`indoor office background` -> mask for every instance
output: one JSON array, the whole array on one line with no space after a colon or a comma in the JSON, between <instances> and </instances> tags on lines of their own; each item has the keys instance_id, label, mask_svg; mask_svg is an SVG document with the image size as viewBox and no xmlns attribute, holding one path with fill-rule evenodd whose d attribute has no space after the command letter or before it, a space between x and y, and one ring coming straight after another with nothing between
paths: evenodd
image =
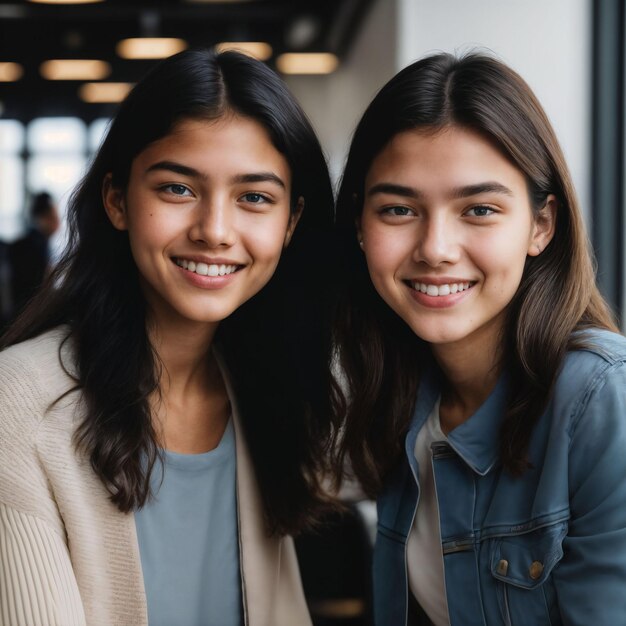
<instances>
[{"instance_id":1,"label":"indoor office background","mask_svg":"<svg viewBox=\"0 0 626 626\"><path fill-rule=\"evenodd\" d=\"M622 319L625 303L624 206L625 0L251 0L243 1L177 0L161 1L101 0L92 4L65 5L21 0L0 2L0 248L18 238L25 229L27 203L36 192L50 191L63 214L68 196L100 142L116 106L113 97L91 92L84 83L95 83L95 90L116 82L120 94L156 61L121 58L118 43L125 38L155 36L181 38L191 45L258 42L252 52L280 71L312 120L326 152L334 181L338 181L354 125L379 87L402 67L426 54L437 51L462 52L478 48L493 53L517 70L535 91L554 124L573 176L598 261L598 280L602 290ZM317 626L369 624L369 563L376 517L371 503L347 492L351 514L330 524L326 531L297 540L305 588ZM91 78L56 80L42 77L45 60L85 58L105 62L91 67L98 73ZM65 235L63 227L52 238L53 256L61 250ZM0 295L3 288L0 265Z\"/></svg>"}]
</instances>

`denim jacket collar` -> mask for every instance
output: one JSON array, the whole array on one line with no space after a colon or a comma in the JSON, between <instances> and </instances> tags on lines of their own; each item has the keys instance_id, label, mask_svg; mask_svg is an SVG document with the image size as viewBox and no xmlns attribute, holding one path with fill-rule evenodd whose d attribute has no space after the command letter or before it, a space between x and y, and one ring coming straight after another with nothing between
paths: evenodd
<instances>
[{"instance_id":1,"label":"denim jacket collar","mask_svg":"<svg viewBox=\"0 0 626 626\"><path fill-rule=\"evenodd\" d=\"M448 443L473 471L482 476L488 473L497 463L499 456L499 436L501 423L505 414L508 391L508 377L505 372L500 377L494 389L485 401L467 421L452 430L447 437ZM405 441L405 450L414 475L419 475L414 452L417 436L441 393L442 375L439 369L433 361L420 382L417 400L412 419Z\"/></svg>"}]
</instances>

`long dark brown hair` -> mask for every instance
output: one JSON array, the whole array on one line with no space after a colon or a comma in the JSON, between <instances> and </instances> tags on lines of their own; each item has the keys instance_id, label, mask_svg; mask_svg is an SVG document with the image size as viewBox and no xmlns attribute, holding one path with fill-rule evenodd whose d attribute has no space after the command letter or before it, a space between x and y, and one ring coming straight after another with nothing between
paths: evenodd
<instances>
[{"instance_id":1,"label":"long dark brown hair","mask_svg":"<svg viewBox=\"0 0 626 626\"><path fill-rule=\"evenodd\" d=\"M312 525L329 507L319 481L327 461L328 440L332 432L331 328L329 311L333 296L333 194L325 160L315 133L302 110L277 74L260 62L234 52L218 54L208 50L188 50L161 62L134 88L120 108L92 165L70 200L68 211L70 236L68 247L46 286L3 337L0 348L22 341L65 323L75 352L78 375L77 385L86 403L86 413L74 436L78 449L85 453L119 511L128 512L144 505L150 494L150 473L159 452L148 399L158 388L159 362L147 335L145 306L126 232L115 231L104 212L101 192L104 177L111 172L113 185L125 191L133 159L151 143L166 135L181 119L215 119L233 112L261 123L291 168L293 211L300 197L304 198L304 213L271 281L220 325L215 340L228 368L265 507L269 530L278 533L296 532Z\"/></svg>"},{"instance_id":2,"label":"long dark brown hair","mask_svg":"<svg viewBox=\"0 0 626 626\"><path fill-rule=\"evenodd\" d=\"M338 197L337 216L343 259L342 297L336 330L340 362L346 377L348 399L343 409L346 418L336 460L338 473L348 459L367 493L377 495L387 474L400 458L403 438L410 420L427 347L383 301L371 284L364 257L357 244L356 220L362 209L365 177L373 160L397 133L418 127L432 132L454 125L473 130L493 141L526 177L532 209L536 216L550 194L555 194L558 204L555 236L540 256L528 257L520 285L509 307L503 338L503 363L516 381L500 435L502 467L516 475L527 467L525 457L533 426L545 407L566 350L583 347L572 335L573 331L593 326L617 331L612 315L596 287L593 261L572 181L553 129L538 100L520 76L498 60L478 52L459 57L442 53L422 59L403 69L382 88L367 109L355 130Z\"/></svg>"}]
</instances>

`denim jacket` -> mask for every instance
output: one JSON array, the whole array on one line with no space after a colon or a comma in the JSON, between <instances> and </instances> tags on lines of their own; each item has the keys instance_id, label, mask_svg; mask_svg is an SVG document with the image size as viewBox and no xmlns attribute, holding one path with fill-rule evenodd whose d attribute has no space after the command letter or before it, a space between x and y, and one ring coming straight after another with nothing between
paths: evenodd
<instances>
[{"instance_id":1,"label":"denim jacket","mask_svg":"<svg viewBox=\"0 0 626 626\"><path fill-rule=\"evenodd\" d=\"M592 348L568 352L546 409L533 430L529 448L530 469L517 479L503 471L498 461L498 438L508 387L516 383L503 375L490 396L471 418L450 432L446 443L433 443L433 466L439 510L448 609L452 626L556 626L626 626L626 338L607 331L593 330L584 333ZM378 527L374 558L374 609L376 626L400 626L414 623L408 610L412 600L407 583L406 545L419 498L418 467L414 454L416 438L441 391L435 367L421 382L405 447L406 457L389 479L378 501Z\"/></svg>"}]
</instances>

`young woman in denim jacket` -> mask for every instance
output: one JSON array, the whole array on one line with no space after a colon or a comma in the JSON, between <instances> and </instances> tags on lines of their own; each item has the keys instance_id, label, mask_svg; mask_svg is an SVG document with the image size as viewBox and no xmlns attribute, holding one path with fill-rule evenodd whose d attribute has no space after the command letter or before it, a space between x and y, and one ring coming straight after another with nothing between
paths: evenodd
<instances>
[{"instance_id":1,"label":"young woman in denim jacket","mask_svg":"<svg viewBox=\"0 0 626 626\"><path fill-rule=\"evenodd\" d=\"M337 338L348 387L345 427L337 461L341 467L347 459L368 494L378 499L378 529L374 560L374 607L377 626L432 623L458 626L501 625L613 625L626 623L626 345L598 291L580 210L564 158L548 119L528 86L515 72L487 55L471 54L459 59L443 53L411 64L385 85L369 106L355 132L338 199L338 224L345 251L345 299L339 315Z\"/></svg>"}]
</instances>

